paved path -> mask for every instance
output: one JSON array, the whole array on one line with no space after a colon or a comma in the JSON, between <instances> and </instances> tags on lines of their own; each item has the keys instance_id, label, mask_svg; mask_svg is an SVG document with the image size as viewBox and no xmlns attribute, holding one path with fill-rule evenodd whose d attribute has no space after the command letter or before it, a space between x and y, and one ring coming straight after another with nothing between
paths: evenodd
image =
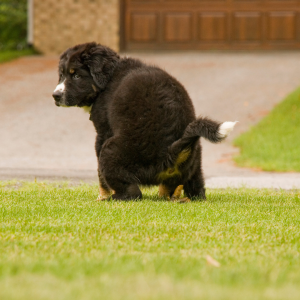
<instances>
[{"instance_id":1,"label":"paved path","mask_svg":"<svg viewBox=\"0 0 300 300\"><path fill-rule=\"evenodd\" d=\"M207 187L219 187L248 185L255 187L300 188L300 174L296 173L281 174L260 172L236 167L230 158L239 150L231 146L232 139L260 120L285 96L300 84L300 52L244 53L229 53L187 52L185 53L160 53L156 54L142 53L129 55L162 67L182 82L188 91L195 105L197 114L207 116L222 121L240 121L234 132L226 142L216 145L203 141L203 165ZM58 57L47 57L33 56L0 65L1 90L0 91L0 179L21 178L31 179L35 178L86 180L92 181L97 180L96 171L97 164L94 152L94 144L95 132L87 114L77 108L59 108L54 105L51 95L57 81L56 73Z\"/></svg>"}]
</instances>

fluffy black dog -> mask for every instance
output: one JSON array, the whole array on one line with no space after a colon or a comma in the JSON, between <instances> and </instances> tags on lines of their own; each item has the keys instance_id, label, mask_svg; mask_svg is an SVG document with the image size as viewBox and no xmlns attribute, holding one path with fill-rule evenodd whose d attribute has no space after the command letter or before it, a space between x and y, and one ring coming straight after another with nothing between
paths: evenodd
<instances>
[{"instance_id":1,"label":"fluffy black dog","mask_svg":"<svg viewBox=\"0 0 300 300\"><path fill-rule=\"evenodd\" d=\"M59 82L53 94L56 106L75 106L82 107L89 112L97 133L96 142L96 154L98 158L98 170L100 185L100 191L99 200L109 198L113 192L112 198L123 200L141 198L142 194L138 186L139 184L152 185L160 185L158 194L162 197L172 197L176 188L182 184L187 197L195 199L205 199L205 191L201 165L201 147L198 138L203 137L214 143L222 141L234 127L235 122L218 123L207 118L196 118L193 106L188 94L182 85L174 78L158 67L147 65L137 59L127 58L120 58L118 54L109 48L95 43L87 43L68 49L61 55L59 65Z\"/></svg>"}]
</instances>

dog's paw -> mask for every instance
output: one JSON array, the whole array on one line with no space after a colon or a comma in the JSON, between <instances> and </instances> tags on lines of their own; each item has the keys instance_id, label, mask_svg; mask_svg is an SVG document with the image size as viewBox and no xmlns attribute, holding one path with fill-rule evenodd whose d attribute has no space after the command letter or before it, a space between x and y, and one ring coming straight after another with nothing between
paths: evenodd
<instances>
[{"instance_id":1,"label":"dog's paw","mask_svg":"<svg viewBox=\"0 0 300 300\"><path fill-rule=\"evenodd\" d=\"M109 200L110 196L107 196L99 195L97 199L94 201L102 201Z\"/></svg>"},{"instance_id":2,"label":"dog's paw","mask_svg":"<svg viewBox=\"0 0 300 300\"><path fill-rule=\"evenodd\" d=\"M112 192L114 193L115 192L108 189L106 189L101 186L99 188L99 194L97 199L95 200L98 201L102 201L110 199Z\"/></svg>"},{"instance_id":3,"label":"dog's paw","mask_svg":"<svg viewBox=\"0 0 300 300\"><path fill-rule=\"evenodd\" d=\"M187 197L184 198L181 198L173 200L171 201L178 203L188 203L192 201Z\"/></svg>"},{"instance_id":4,"label":"dog's paw","mask_svg":"<svg viewBox=\"0 0 300 300\"><path fill-rule=\"evenodd\" d=\"M181 197L181 193L183 189L183 185L179 185L175 190L172 196L169 200L173 202L182 203L187 203L191 201L190 199L186 197L184 198L179 198Z\"/></svg>"},{"instance_id":5,"label":"dog's paw","mask_svg":"<svg viewBox=\"0 0 300 300\"><path fill-rule=\"evenodd\" d=\"M236 122L225 122L220 125L218 132L219 137L223 139L227 137L229 134L234 128L234 127L238 121L234 121Z\"/></svg>"}]
</instances>

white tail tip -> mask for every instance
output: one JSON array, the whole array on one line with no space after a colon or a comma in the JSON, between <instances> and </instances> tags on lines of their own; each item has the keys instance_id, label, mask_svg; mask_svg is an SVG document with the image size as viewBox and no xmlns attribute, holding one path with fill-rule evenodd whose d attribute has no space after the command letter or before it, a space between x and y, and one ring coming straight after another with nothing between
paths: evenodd
<instances>
[{"instance_id":1,"label":"white tail tip","mask_svg":"<svg viewBox=\"0 0 300 300\"><path fill-rule=\"evenodd\" d=\"M239 121L234 121L236 122L225 122L220 125L218 132L220 137L222 138L226 138L233 129L236 124Z\"/></svg>"}]
</instances>

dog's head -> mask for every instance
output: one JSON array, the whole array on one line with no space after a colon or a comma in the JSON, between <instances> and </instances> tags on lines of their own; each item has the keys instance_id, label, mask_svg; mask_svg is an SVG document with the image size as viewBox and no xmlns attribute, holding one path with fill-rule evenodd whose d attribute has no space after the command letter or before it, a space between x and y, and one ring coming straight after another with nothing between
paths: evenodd
<instances>
[{"instance_id":1,"label":"dog's head","mask_svg":"<svg viewBox=\"0 0 300 300\"><path fill-rule=\"evenodd\" d=\"M114 51L107 47L94 43L89 43L85 44L81 44L67 50L61 55L59 65L59 82L53 93L53 97L57 106L77 106L81 107L86 106L91 106L99 92L105 88L112 76L115 68L119 60L119 56Z\"/></svg>"}]
</instances>

